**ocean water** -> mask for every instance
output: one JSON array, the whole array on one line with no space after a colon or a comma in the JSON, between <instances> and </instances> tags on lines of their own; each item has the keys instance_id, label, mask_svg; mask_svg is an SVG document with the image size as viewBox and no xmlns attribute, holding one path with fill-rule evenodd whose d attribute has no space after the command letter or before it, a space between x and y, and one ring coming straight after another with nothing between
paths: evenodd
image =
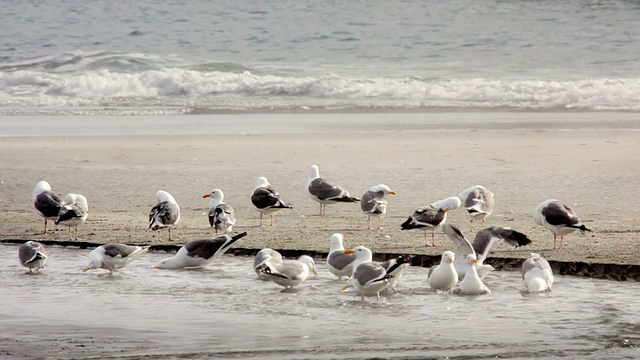
<instances>
[{"instance_id":1,"label":"ocean water","mask_svg":"<svg viewBox=\"0 0 640 360\"><path fill-rule=\"evenodd\" d=\"M410 267L400 280L397 293L384 295L379 303L372 297L363 302L353 292L341 292L343 283L329 273L323 261L318 261L319 276L312 276L296 290L284 293L277 284L257 280L252 258L225 256L203 269L171 271L151 268L169 255L164 253L147 253L110 278L103 269L82 273L90 249L47 247L49 259L41 274L31 275L17 261L17 246L0 245L0 289L0 358L7 359L401 359L637 359L640 342L637 302L639 283L557 276L551 293L525 294L520 273L503 271L490 273L484 280L493 294L481 296L454 296L429 290L426 279L427 268Z\"/></svg>"},{"instance_id":2,"label":"ocean water","mask_svg":"<svg viewBox=\"0 0 640 360\"><path fill-rule=\"evenodd\" d=\"M62 0L3 0L0 15L0 115L33 114L177 114L226 112L335 111L380 111L495 110L556 111L640 110L640 1L459 1L293 1L201 1L140 0L133 2Z\"/></svg>"}]
</instances>

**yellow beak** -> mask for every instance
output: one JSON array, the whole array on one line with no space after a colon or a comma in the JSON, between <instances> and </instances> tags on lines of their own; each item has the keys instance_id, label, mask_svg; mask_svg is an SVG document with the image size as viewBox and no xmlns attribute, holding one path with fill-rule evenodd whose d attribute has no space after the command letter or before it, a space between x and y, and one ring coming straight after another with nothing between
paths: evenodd
<instances>
[{"instance_id":1,"label":"yellow beak","mask_svg":"<svg viewBox=\"0 0 640 360\"><path fill-rule=\"evenodd\" d=\"M351 249L346 249L342 252L345 254L352 254L353 252L353 250Z\"/></svg>"},{"instance_id":2,"label":"yellow beak","mask_svg":"<svg viewBox=\"0 0 640 360\"><path fill-rule=\"evenodd\" d=\"M397 195L397 192L392 190L393 191L388 192L393 195Z\"/></svg>"},{"instance_id":3,"label":"yellow beak","mask_svg":"<svg viewBox=\"0 0 640 360\"><path fill-rule=\"evenodd\" d=\"M83 270L83 272L85 272L92 269L91 268L90 266L86 266Z\"/></svg>"},{"instance_id":4,"label":"yellow beak","mask_svg":"<svg viewBox=\"0 0 640 360\"><path fill-rule=\"evenodd\" d=\"M454 259L452 258L448 258L449 262L452 263L454 262Z\"/></svg>"},{"instance_id":5,"label":"yellow beak","mask_svg":"<svg viewBox=\"0 0 640 360\"><path fill-rule=\"evenodd\" d=\"M154 269L160 269L160 266L158 265L153 266Z\"/></svg>"},{"instance_id":6,"label":"yellow beak","mask_svg":"<svg viewBox=\"0 0 640 360\"><path fill-rule=\"evenodd\" d=\"M268 188L271 188L272 186L269 182L267 185Z\"/></svg>"},{"instance_id":7,"label":"yellow beak","mask_svg":"<svg viewBox=\"0 0 640 360\"><path fill-rule=\"evenodd\" d=\"M318 275L318 270L315 268L313 268L313 271L315 275Z\"/></svg>"},{"instance_id":8,"label":"yellow beak","mask_svg":"<svg viewBox=\"0 0 640 360\"><path fill-rule=\"evenodd\" d=\"M208 198L212 195L208 194L205 194L201 197L204 198Z\"/></svg>"},{"instance_id":9,"label":"yellow beak","mask_svg":"<svg viewBox=\"0 0 640 360\"><path fill-rule=\"evenodd\" d=\"M448 208L446 208L442 211L447 212L451 209L447 207Z\"/></svg>"},{"instance_id":10,"label":"yellow beak","mask_svg":"<svg viewBox=\"0 0 640 360\"><path fill-rule=\"evenodd\" d=\"M343 291L347 290L350 286L351 285L346 285L342 288L342 292Z\"/></svg>"},{"instance_id":11,"label":"yellow beak","mask_svg":"<svg viewBox=\"0 0 640 360\"><path fill-rule=\"evenodd\" d=\"M478 263L478 261L479 260L475 259L473 261L474 265L476 263Z\"/></svg>"}]
</instances>

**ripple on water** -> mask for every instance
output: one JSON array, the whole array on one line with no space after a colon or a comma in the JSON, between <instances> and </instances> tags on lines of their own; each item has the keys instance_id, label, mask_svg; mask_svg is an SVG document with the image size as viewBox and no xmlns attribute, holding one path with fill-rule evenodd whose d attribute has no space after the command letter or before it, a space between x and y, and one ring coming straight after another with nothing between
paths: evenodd
<instances>
[{"instance_id":1,"label":"ripple on water","mask_svg":"<svg viewBox=\"0 0 640 360\"><path fill-rule=\"evenodd\" d=\"M195 359L211 357L266 358L388 358L490 358L591 357L624 358L631 355L640 342L640 318L635 312L635 295L640 288L639 284L557 276L552 293L523 294L520 274L511 272L494 272L485 281L494 293L488 296L456 296L428 290L425 268L411 267L403 278L397 292L383 297L380 303L369 297L364 303L353 292L341 292L343 284L328 272L323 262L318 262L319 276L310 278L300 289L284 292L274 283L257 280L250 258L227 256L205 269L171 271L152 268L167 254L148 253L112 277L99 275L102 271L81 272L90 251L49 247L49 262L41 275L27 275L17 260L17 247L2 245L0 255L3 275L0 279L3 295L0 299L0 346L20 354L20 345L36 346L40 353L82 358L92 356L152 355L156 358L178 358Z\"/></svg>"}]
</instances>

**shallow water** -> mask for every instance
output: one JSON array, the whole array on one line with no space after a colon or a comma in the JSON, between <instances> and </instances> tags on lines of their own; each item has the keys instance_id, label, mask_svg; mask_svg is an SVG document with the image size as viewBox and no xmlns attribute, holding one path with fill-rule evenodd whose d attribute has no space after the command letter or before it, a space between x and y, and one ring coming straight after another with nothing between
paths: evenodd
<instances>
[{"instance_id":1,"label":"shallow water","mask_svg":"<svg viewBox=\"0 0 640 360\"><path fill-rule=\"evenodd\" d=\"M398 292L384 297L379 304L371 297L362 302L354 294L340 291L342 283L333 278L321 261L318 265L319 275L311 278L297 291L285 293L274 283L257 281L250 258L226 256L206 269L174 271L156 270L151 267L168 254L148 253L112 277L102 276L103 270L82 273L89 250L48 247L49 261L41 275L28 275L17 261L17 246L1 245L0 357L33 358L133 358L148 355L161 359L242 358L278 359L317 358L345 359L379 357L400 359L421 358L605 358L610 359L637 358L640 353L640 316L633 311L639 307L636 297L640 284L557 276L552 293L537 295L523 294L520 274L513 272L494 272L486 280L494 295L471 297L431 293L425 280L426 268L411 267L401 280Z\"/></svg>"}]
</instances>

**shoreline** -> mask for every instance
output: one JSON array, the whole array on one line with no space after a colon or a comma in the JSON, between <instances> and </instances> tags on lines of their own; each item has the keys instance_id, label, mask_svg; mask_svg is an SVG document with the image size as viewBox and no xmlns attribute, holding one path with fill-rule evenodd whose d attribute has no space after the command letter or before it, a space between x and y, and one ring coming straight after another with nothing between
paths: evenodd
<instances>
[{"instance_id":1,"label":"shoreline","mask_svg":"<svg viewBox=\"0 0 640 360\"><path fill-rule=\"evenodd\" d=\"M583 277L619 281L640 281L640 264L599 263L580 261L566 261L548 260L554 275L561 275ZM428 268L440 263L441 254L415 254L397 253L375 252L372 260L381 262L394 259L401 255L408 255L411 260L411 266L416 266ZM521 271L521 267L526 258L504 257L493 256L486 259L484 263L491 265L498 271ZM302 255L308 255L315 259L327 260L328 251L285 249L274 249L287 258L295 259ZM44 246L76 247L80 249L95 248L103 244L83 241L73 241L39 240ZM175 253L181 248L183 244L146 244L136 243L136 245L150 247L149 251L158 252ZM261 249L257 248L231 247L223 256L237 256L254 257ZM6 244L19 245L31 240L27 239L1 239L0 244ZM31 241L38 241L36 238Z\"/></svg>"},{"instance_id":2,"label":"shoreline","mask_svg":"<svg viewBox=\"0 0 640 360\"><path fill-rule=\"evenodd\" d=\"M270 116L102 117L65 117L3 118L0 122L0 135L16 135L0 137L1 166L0 187L0 239L28 239L61 241L67 238L66 231L46 236L30 236L42 228L43 220L34 212L30 194L38 181L46 179L61 196L71 192L85 195L89 202L89 219L79 230L80 237L92 243L118 242L159 244L166 235L147 230L148 210L156 203L155 192L160 189L170 192L179 202L183 215L174 233L180 243L213 235L207 221L208 202L201 197L215 187L224 190L226 202L234 207L238 221L233 231L247 231L250 235L238 245L247 249L271 248L327 252L332 233L343 232L346 246L366 245L376 253L434 255L450 250L452 244L439 229L436 234L437 248L426 248L423 231L401 231L399 225L418 207L457 194L471 185L482 184L496 195L496 207L484 226L507 226L525 233L533 240L533 245L515 250L496 244L488 258L523 259L536 251L550 261L640 265L639 226L640 210L630 199L640 181L636 160L640 157L640 119L621 114L439 114L440 116L371 114L365 116L333 115ZM329 205L326 217L317 217L318 205L305 194L309 165L318 164L322 176L358 197L374 184L385 183L399 194L390 198L383 230L365 231L366 218L358 204ZM553 234L534 224L530 213L542 200L556 198L572 206L592 233L569 235L561 248L553 252ZM258 214L249 199L258 176L266 176L285 201L295 209L278 211L274 227L257 227ZM447 223L458 225L470 240L481 225L475 224L471 232L469 220L463 209L448 213Z\"/></svg>"}]
</instances>

